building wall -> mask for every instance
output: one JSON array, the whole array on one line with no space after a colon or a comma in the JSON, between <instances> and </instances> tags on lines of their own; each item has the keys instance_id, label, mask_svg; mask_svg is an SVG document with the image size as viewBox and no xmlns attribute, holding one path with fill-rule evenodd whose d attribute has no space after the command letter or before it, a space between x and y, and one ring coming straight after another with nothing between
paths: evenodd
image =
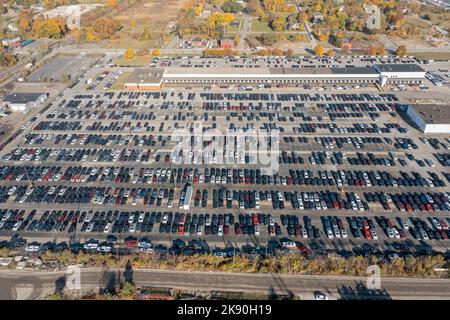
<instances>
[{"instance_id":1,"label":"building wall","mask_svg":"<svg viewBox=\"0 0 450 320\"><path fill-rule=\"evenodd\" d=\"M28 111L28 108L26 104L17 104L13 103L15 104L8 104L8 107L12 110L10 111L17 112L24 112Z\"/></svg>"},{"instance_id":2,"label":"building wall","mask_svg":"<svg viewBox=\"0 0 450 320\"><path fill-rule=\"evenodd\" d=\"M450 124L427 124L425 127L424 133L450 133Z\"/></svg>"},{"instance_id":3,"label":"building wall","mask_svg":"<svg viewBox=\"0 0 450 320\"><path fill-rule=\"evenodd\" d=\"M138 90L138 85L133 83L125 83L124 85L124 89L129 90Z\"/></svg>"},{"instance_id":4,"label":"building wall","mask_svg":"<svg viewBox=\"0 0 450 320\"><path fill-rule=\"evenodd\" d=\"M47 98L47 95L48 94L44 93L38 97L35 101L31 101L26 103L14 103L8 102L6 103L7 105L12 111L17 112L27 112L32 109L43 103Z\"/></svg>"},{"instance_id":5,"label":"building wall","mask_svg":"<svg viewBox=\"0 0 450 320\"><path fill-rule=\"evenodd\" d=\"M129 90L159 90L163 87L162 86L161 84L145 84L129 83L125 83L124 85L124 89Z\"/></svg>"},{"instance_id":6,"label":"building wall","mask_svg":"<svg viewBox=\"0 0 450 320\"><path fill-rule=\"evenodd\" d=\"M425 123L421 116L413 107L409 106L407 110L407 114L413 122L419 129L421 131L425 133L450 133L450 124L435 124Z\"/></svg>"},{"instance_id":7,"label":"building wall","mask_svg":"<svg viewBox=\"0 0 450 320\"><path fill-rule=\"evenodd\" d=\"M425 76L425 72L381 72L380 75L383 76L387 77L389 79L406 79L423 79Z\"/></svg>"},{"instance_id":8,"label":"building wall","mask_svg":"<svg viewBox=\"0 0 450 320\"><path fill-rule=\"evenodd\" d=\"M408 106L407 113L407 114L416 126L424 133L426 125L419 113L417 113L415 109L411 106Z\"/></svg>"},{"instance_id":9,"label":"building wall","mask_svg":"<svg viewBox=\"0 0 450 320\"><path fill-rule=\"evenodd\" d=\"M231 49L233 48L233 44L231 43L223 43L222 45L221 43L221 48L227 49Z\"/></svg>"},{"instance_id":10,"label":"building wall","mask_svg":"<svg viewBox=\"0 0 450 320\"><path fill-rule=\"evenodd\" d=\"M196 79L204 80L213 78L216 79L233 79L244 80L248 79L275 80L357 80L361 79L365 80L372 79L375 81L379 80L379 74L306 74L287 74L253 73L249 74L235 73L226 73L222 74L218 73L204 73L206 74L198 73L193 74L191 73L179 73L175 74L171 73L166 73L164 76L164 80L198 80Z\"/></svg>"},{"instance_id":11,"label":"building wall","mask_svg":"<svg viewBox=\"0 0 450 320\"><path fill-rule=\"evenodd\" d=\"M138 87L139 89L144 90L158 90L162 88L161 84L139 84Z\"/></svg>"}]
</instances>

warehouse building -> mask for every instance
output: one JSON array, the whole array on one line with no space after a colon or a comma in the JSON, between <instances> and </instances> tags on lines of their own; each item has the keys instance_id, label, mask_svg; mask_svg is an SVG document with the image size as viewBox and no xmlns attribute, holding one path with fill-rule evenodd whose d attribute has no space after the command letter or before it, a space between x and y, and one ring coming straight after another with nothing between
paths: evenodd
<instances>
[{"instance_id":1,"label":"warehouse building","mask_svg":"<svg viewBox=\"0 0 450 320\"><path fill-rule=\"evenodd\" d=\"M125 84L125 89L132 90L156 90L161 88L164 83L171 84L274 84L292 84L311 83L336 84L351 83L379 84L383 86L388 83L421 83L425 77L425 70L414 64L405 64L391 65L376 65L372 67L326 67L320 66L310 67L267 67L249 68L244 70L226 66L222 67L186 67L174 66L162 68L137 68L133 74L128 78Z\"/></svg>"},{"instance_id":2,"label":"warehouse building","mask_svg":"<svg viewBox=\"0 0 450 320\"><path fill-rule=\"evenodd\" d=\"M417 127L420 130L424 133L450 133L450 105L417 105L413 106L407 106L407 114L411 120Z\"/></svg>"},{"instance_id":3,"label":"warehouse building","mask_svg":"<svg viewBox=\"0 0 450 320\"><path fill-rule=\"evenodd\" d=\"M183 68L170 68L165 70L164 75L164 83L203 83L207 84L218 83L216 84L225 83L298 83L362 83L375 82L379 79L378 74L374 69L359 67L353 68L268 68L248 69L243 73L233 68L196 68L187 70Z\"/></svg>"},{"instance_id":4,"label":"warehouse building","mask_svg":"<svg viewBox=\"0 0 450 320\"><path fill-rule=\"evenodd\" d=\"M374 69L379 73L381 87L388 83L403 84L408 84L412 83L414 84L418 84L422 83L425 78L426 71L417 64L378 64L374 65Z\"/></svg>"},{"instance_id":5,"label":"warehouse building","mask_svg":"<svg viewBox=\"0 0 450 320\"><path fill-rule=\"evenodd\" d=\"M125 89L130 90L157 90L161 89L163 81L163 77L164 69L162 68L136 68L134 72L127 78L124 84Z\"/></svg>"},{"instance_id":6,"label":"warehouse building","mask_svg":"<svg viewBox=\"0 0 450 320\"><path fill-rule=\"evenodd\" d=\"M48 95L47 93L12 93L4 97L4 101L9 108L14 112L27 112L32 109L43 103L47 99Z\"/></svg>"}]
</instances>

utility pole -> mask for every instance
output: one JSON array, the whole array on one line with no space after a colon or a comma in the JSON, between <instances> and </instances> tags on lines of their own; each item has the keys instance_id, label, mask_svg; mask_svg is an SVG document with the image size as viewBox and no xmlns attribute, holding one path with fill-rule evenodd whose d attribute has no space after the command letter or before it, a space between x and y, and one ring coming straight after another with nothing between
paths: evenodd
<instances>
[{"instance_id":1,"label":"utility pole","mask_svg":"<svg viewBox=\"0 0 450 320\"><path fill-rule=\"evenodd\" d=\"M266 232L265 241L265 255L267 258L268 252L268 236Z\"/></svg>"}]
</instances>

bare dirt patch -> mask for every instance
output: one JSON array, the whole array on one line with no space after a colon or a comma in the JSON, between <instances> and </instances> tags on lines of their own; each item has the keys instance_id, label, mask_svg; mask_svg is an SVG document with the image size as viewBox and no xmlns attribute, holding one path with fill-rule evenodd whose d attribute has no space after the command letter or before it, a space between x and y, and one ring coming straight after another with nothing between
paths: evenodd
<instances>
[{"instance_id":1,"label":"bare dirt patch","mask_svg":"<svg viewBox=\"0 0 450 320\"><path fill-rule=\"evenodd\" d=\"M2 143L5 139L11 135L14 128L14 127L11 122L12 117L10 114L9 116L0 120L0 143Z\"/></svg>"},{"instance_id":2,"label":"bare dirt patch","mask_svg":"<svg viewBox=\"0 0 450 320\"><path fill-rule=\"evenodd\" d=\"M176 17L179 11L188 0L165 0L164 3L158 2L154 0L147 1L144 4L140 3L126 10L120 15L115 17L116 19L123 20L136 20L138 28L146 26L161 31L166 27L169 22L175 20Z\"/></svg>"}]
</instances>

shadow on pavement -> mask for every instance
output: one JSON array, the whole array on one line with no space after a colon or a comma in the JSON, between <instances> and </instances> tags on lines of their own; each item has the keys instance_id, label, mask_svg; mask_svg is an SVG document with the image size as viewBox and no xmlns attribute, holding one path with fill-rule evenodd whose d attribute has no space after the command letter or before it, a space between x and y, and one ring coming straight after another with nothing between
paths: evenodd
<instances>
[{"instance_id":1,"label":"shadow on pavement","mask_svg":"<svg viewBox=\"0 0 450 320\"><path fill-rule=\"evenodd\" d=\"M337 288L340 300L392 300L392 299L388 292L384 289L371 289L367 288L365 284L359 281L360 282L355 282L355 287L349 286L342 286Z\"/></svg>"}]
</instances>

